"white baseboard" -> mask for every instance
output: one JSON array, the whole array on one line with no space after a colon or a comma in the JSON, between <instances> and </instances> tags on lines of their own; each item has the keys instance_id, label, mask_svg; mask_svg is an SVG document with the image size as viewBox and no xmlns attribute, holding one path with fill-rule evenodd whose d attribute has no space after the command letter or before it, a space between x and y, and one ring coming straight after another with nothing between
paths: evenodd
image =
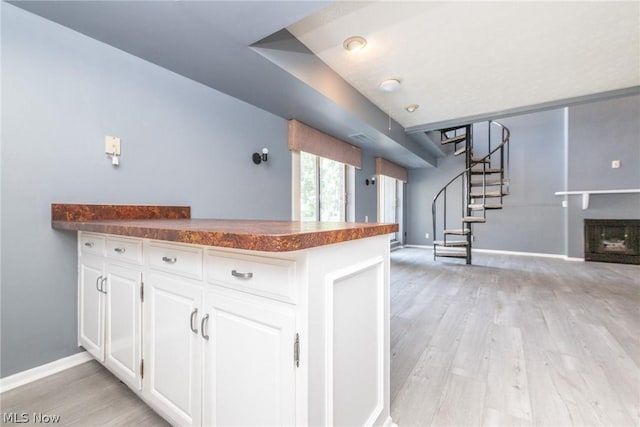
<instances>
[{"instance_id":1,"label":"white baseboard","mask_svg":"<svg viewBox=\"0 0 640 427\"><path fill-rule=\"evenodd\" d=\"M404 248L414 248L432 250L433 248L433 247L429 245L418 245L410 244L406 244L405 243Z\"/></svg>"},{"instance_id":2,"label":"white baseboard","mask_svg":"<svg viewBox=\"0 0 640 427\"><path fill-rule=\"evenodd\" d=\"M2 393L59 372L86 362L92 359L88 352L83 351L81 352L31 369L8 376L4 378L0 378L0 393Z\"/></svg>"},{"instance_id":3,"label":"white baseboard","mask_svg":"<svg viewBox=\"0 0 640 427\"><path fill-rule=\"evenodd\" d=\"M510 251L502 250L480 249L472 249L472 253L480 253L495 254L508 255L523 256L540 257L560 259L567 261L578 262L583 262L584 258L569 257L564 255L558 254L552 254L540 253L528 252ZM403 246L406 248L416 248L429 250L433 250L433 246L421 245L411 245L407 244Z\"/></svg>"}]
</instances>

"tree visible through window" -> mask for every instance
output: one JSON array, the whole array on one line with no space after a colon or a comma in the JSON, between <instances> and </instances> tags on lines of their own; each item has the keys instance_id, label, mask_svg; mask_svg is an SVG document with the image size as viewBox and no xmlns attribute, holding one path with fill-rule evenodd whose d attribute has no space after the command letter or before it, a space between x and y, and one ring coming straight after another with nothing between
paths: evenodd
<instances>
[{"instance_id":1,"label":"tree visible through window","mask_svg":"<svg viewBox=\"0 0 640 427\"><path fill-rule=\"evenodd\" d=\"M346 217L345 204L345 165L341 163L304 152L300 152L300 199L301 221L345 221Z\"/></svg>"}]
</instances>

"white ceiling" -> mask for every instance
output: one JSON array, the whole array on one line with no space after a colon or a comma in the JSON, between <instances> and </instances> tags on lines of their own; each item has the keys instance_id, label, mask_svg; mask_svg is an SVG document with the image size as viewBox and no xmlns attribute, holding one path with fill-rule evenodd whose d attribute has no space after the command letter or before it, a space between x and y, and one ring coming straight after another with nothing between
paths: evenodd
<instances>
[{"instance_id":1,"label":"white ceiling","mask_svg":"<svg viewBox=\"0 0 640 427\"><path fill-rule=\"evenodd\" d=\"M288 27L289 31L350 84L404 127L417 130L430 124L501 112L640 85L640 2L579 1L567 2L507 2L375 1L339 1ZM347 52L342 46L344 39L355 35L366 37L367 47L358 53ZM378 89L380 81L395 77L402 82L401 90L393 93L384 93ZM415 103L421 106L415 113L407 113L403 107Z\"/></svg>"}]
</instances>

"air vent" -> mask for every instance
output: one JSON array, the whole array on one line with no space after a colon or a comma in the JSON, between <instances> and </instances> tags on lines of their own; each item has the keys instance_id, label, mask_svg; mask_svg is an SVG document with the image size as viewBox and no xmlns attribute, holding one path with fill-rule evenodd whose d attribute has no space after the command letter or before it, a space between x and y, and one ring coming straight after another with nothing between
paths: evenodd
<instances>
[{"instance_id":1,"label":"air vent","mask_svg":"<svg viewBox=\"0 0 640 427\"><path fill-rule=\"evenodd\" d=\"M348 136L352 140L360 143L364 143L371 144L375 142L375 140L367 135L366 135L362 133L355 133L357 134L352 134Z\"/></svg>"}]
</instances>

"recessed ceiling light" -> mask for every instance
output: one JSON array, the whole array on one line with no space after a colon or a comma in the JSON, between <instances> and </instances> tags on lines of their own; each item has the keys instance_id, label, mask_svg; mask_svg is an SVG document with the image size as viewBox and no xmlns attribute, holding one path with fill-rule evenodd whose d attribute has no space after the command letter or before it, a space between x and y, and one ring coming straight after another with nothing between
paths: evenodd
<instances>
[{"instance_id":1,"label":"recessed ceiling light","mask_svg":"<svg viewBox=\"0 0 640 427\"><path fill-rule=\"evenodd\" d=\"M418 109L419 107L419 105L417 104L411 104L405 107L404 107L407 112L412 113Z\"/></svg>"},{"instance_id":2,"label":"recessed ceiling light","mask_svg":"<svg viewBox=\"0 0 640 427\"><path fill-rule=\"evenodd\" d=\"M387 92L391 92L395 91L399 89L401 84L399 80L397 79L387 79L380 83L379 88L381 90Z\"/></svg>"},{"instance_id":3,"label":"recessed ceiling light","mask_svg":"<svg viewBox=\"0 0 640 427\"><path fill-rule=\"evenodd\" d=\"M363 37L358 36L354 36L346 39L343 43L343 47L347 50L351 52L353 52L358 51L362 49L366 46L367 42Z\"/></svg>"}]
</instances>

